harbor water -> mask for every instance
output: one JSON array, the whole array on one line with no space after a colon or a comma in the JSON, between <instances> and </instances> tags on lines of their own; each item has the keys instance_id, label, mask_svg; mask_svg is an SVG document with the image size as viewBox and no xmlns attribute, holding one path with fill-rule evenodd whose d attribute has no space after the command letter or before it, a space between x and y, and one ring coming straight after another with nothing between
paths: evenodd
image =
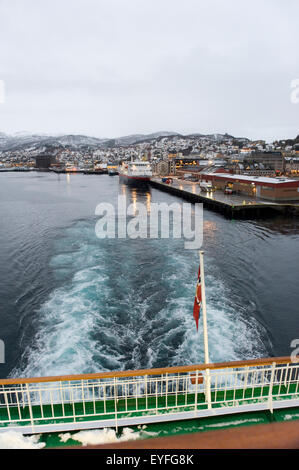
<instances>
[{"instance_id":1,"label":"harbor water","mask_svg":"<svg viewBox=\"0 0 299 470\"><path fill-rule=\"evenodd\" d=\"M129 202L144 202L148 208L151 202L183 202L178 198L153 188L135 189L119 184L118 176L44 173L1 173L0 179L0 337L5 343L5 363L0 365L0 376L38 376L182 365L203 362L203 340L201 320L198 334L192 314L198 265L198 251L184 249L184 239L117 239L100 239L96 237L95 226L98 219L94 210L101 201L117 204L118 193L126 195ZM299 226L298 219L278 216L259 220L228 220L220 214L204 209L204 240L207 308L211 362L217 362L258 357L291 355L291 342L298 337L298 304Z\"/></svg>"}]
</instances>

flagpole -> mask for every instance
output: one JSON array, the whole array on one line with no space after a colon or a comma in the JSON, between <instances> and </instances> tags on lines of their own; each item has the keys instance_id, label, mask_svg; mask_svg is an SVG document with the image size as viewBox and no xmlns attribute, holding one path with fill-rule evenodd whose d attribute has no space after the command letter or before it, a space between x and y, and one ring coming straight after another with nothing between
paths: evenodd
<instances>
[{"instance_id":1,"label":"flagpole","mask_svg":"<svg viewBox=\"0 0 299 470\"><path fill-rule=\"evenodd\" d=\"M204 270L204 263L203 258L204 252L200 250L199 254L200 258L200 266L201 282L202 310L203 324L204 346L205 364L209 364L210 360L209 359L208 336L207 320L206 309L205 285Z\"/></svg>"},{"instance_id":2,"label":"flagpole","mask_svg":"<svg viewBox=\"0 0 299 470\"><path fill-rule=\"evenodd\" d=\"M202 309L203 325L204 345L204 349L205 365L210 363L209 353L208 340L208 330L207 323L206 304L205 289L204 266L204 261L203 259L204 251L199 251L200 263L201 287L201 297ZM209 369L206 369L206 397L208 405L208 408L211 408L211 393L210 384L211 386L210 377L210 373Z\"/></svg>"}]
</instances>

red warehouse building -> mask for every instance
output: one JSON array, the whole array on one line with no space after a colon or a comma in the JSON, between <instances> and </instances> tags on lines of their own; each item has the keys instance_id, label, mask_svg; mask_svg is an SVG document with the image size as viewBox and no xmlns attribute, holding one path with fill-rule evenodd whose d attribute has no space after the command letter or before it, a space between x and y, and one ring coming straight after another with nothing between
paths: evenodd
<instances>
[{"instance_id":1,"label":"red warehouse building","mask_svg":"<svg viewBox=\"0 0 299 470\"><path fill-rule=\"evenodd\" d=\"M201 173L199 178L203 181L211 181L216 189L225 189L226 187L230 187L238 193L256 197L273 201L299 201L299 180L297 180L281 177L277 178L242 175L236 175L225 173L210 173Z\"/></svg>"}]
</instances>

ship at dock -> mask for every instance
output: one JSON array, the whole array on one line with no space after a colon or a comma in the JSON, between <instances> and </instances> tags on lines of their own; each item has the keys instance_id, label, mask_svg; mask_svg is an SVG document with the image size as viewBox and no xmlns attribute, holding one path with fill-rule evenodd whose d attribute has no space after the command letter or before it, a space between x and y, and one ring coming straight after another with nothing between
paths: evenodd
<instances>
[{"instance_id":1,"label":"ship at dock","mask_svg":"<svg viewBox=\"0 0 299 470\"><path fill-rule=\"evenodd\" d=\"M149 182L152 175L151 164L147 161L141 161L137 160L139 161L123 162L119 169L119 180L124 183L131 184L138 184L136 185L147 183Z\"/></svg>"}]
</instances>

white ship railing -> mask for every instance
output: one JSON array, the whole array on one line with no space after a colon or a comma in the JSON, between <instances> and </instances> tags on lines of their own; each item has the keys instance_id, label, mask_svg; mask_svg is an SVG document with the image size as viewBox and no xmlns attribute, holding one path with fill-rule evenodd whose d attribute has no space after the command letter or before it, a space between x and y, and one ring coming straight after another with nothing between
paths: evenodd
<instances>
[{"instance_id":1,"label":"white ship railing","mask_svg":"<svg viewBox=\"0 0 299 470\"><path fill-rule=\"evenodd\" d=\"M38 378L0 379L0 431L16 429L24 433L35 433L66 430L111 427L195 418L216 415L255 411L259 410L294 407L299 406L299 364L291 362L290 358L271 358L213 364L91 374L58 376Z\"/></svg>"}]
</instances>

